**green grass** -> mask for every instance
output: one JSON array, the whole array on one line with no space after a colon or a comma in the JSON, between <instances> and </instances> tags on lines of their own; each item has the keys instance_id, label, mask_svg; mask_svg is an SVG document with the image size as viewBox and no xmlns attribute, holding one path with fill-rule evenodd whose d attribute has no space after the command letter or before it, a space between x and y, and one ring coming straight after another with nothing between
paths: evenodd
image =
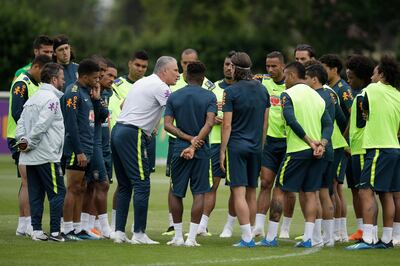
<instances>
[{"instance_id":1,"label":"green grass","mask_svg":"<svg viewBox=\"0 0 400 266\"><path fill-rule=\"evenodd\" d=\"M230 239L222 239L218 237L226 220L228 192L228 187L221 186L218 193L217 205L210 219L209 229L213 236L208 238L200 237L197 241L203 245L197 248L170 247L165 244L171 237L160 236L167 226L167 200L168 180L164 176L165 168L159 166L156 173L151 176L152 182L147 234L152 238L162 243L157 246L139 246L127 244L117 245L108 240L94 241L87 241L76 243L35 242L27 238L15 237L18 213L17 196L19 181L15 176L15 167L9 157L0 156L0 175L1 179L0 192L0 265L141 265L145 264L162 265L216 264L221 265L264 265L268 263L273 263L279 265L371 265L400 265L400 249L385 250L347 251L343 248L348 244L338 244L333 248L311 249L307 250L293 248L294 241L280 241L280 248L269 248L237 249L230 246L240 239L239 225L234 226L234 237ZM297 207L290 236L295 237L303 232L303 220ZM191 198L189 195L185 200L184 229L188 230ZM349 216L348 228L351 233L355 230L355 221L351 206L349 206ZM46 208L43 221L44 229L48 231L48 202ZM132 208L128 219L127 232L129 232L132 221ZM351 204L350 192L346 189L347 203ZM116 184L112 184L110 193L114 192Z\"/></svg>"}]
</instances>

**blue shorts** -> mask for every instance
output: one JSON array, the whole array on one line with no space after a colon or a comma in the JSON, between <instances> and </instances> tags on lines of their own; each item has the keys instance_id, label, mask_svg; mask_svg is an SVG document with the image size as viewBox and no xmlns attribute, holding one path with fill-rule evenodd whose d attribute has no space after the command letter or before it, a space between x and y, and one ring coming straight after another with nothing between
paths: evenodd
<instances>
[{"instance_id":1,"label":"blue shorts","mask_svg":"<svg viewBox=\"0 0 400 266\"><path fill-rule=\"evenodd\" d=\"M87 159L89 162L86 167L82 167L78 166L78 161L76 156L75 153L70 154L72 155L64 155L62 158L63 161L60 163L65 166L66 169L82 171L86 171L91 168L90 167L91 156L86 155Z\"/></svg>"},{"instance_id":2,"label":"blue shorts","mask_svg":"<svg viewBox=\"0 0 400 266\"><path fill-rule=\"evenodd\" d=\"M190 160L187 160L180 156L180 154L175 154L172 156L171 167L171 190L174 195L180 198L184 198L190 181L190 186L192 194L195 195L210 192L213 184L211 166L211 158L194 158Z\"/></svg>"},{"instance_id":3,"label":"blue shorts","mask_svg":"<svg viewBox=\"0 0 400 266\"><path fill-rule=\"evenodd\" d=\"M358 189L360 182L361 173L364 167L365 158L365 154L359 154L355 155L352 155L350 161L351 159L351 164L347 165L350 166L351 174L347 173L347 179L348 187L352 189Z\"/></svg>"},{"instance_id":4,"label":"blue shorts","mask_svg":"<svg viewBox=\"0 0 400 266\"><path fill-rule=\"evenodd\" d=\"M311 149L308 150L286 154L284 160L281 165L278 171L276 181L276 186L280 187L283 191L292 192L313 192L317 191L321 188L323 169L324 171L324 165L327 161L320 159L316 159L313 157L313 153Z\"/></svg>"},{"instance_id":5,"label":"blue shorts","mask_svg":"<svg viewBox=\"0 0 400 266\"><path fill-rule=\"evenodd\" d=\"M266 167L272 171L276 174L277 173L282 162L285 156L286 152L287 145L286 144L286 138L276 138L268 136L267 136L265 144L263 149L262 162L262 167Z\"/></svg>"},{"instance_id":6,"label":"blue shorts","mask_svg":"<svg viewBox=\"0 0 400 266\"><path fill-rule=\"evenodd\" d=\"M167 155L166 170L166 176L169 177L171 176L170 173L171 164L172 158L174 151L174 146L175 138L169 137L168 142L168 151Z\"/></svg>"},{"instance_id":7,"label":"blue shorts","mask_svg":"<svg viewBox=\"0 0 400 266\"><path fill-rule=\"evenodd\" d=\"M398 174L396 171L399 158L400 154L400 149L368 149L366 154L365 159L364 167L361 174L360 182L358 188L372 188L376 192L392 192L393 188L392 186L397 178Z\"/></svg>"},{"instance_id":8,"label":"blue shorts","mask_svg":"<svg viewBox=\"0 0 400 266\"><path fill-rule=\"evenodd\" d=\"M261 152L256 152L232 149L233 148L227 148L226 153L226 169L227 173L226 176L226 181L228 185L232 187L241 186L256 188L258 185L258 178L260 173L261 167L261 159L262 155Z\"/></svg>"},{"instance_id":9,"label":"blue shorts","mask_svg":"<svg viewBox=\"0 0 400 266\"><path fill-rule=\"evenodd\" d=\"M397 161L395 173L394 179L392 183L392 192L400 192L400 155Z\"/></svg>"},{"instance_id":10,"label":"blue shorts","mask_svg":"<svg viewBox=\"0 0 400 266\"><path fill-rule=\"evenodd\" d=\"M333 177L332 172L334 172L333 166L333 162L327 160L323 160L322 158L321 165L322 178L321 183L321 188L325 188L329 189L330 194L333 194L333 181L334 175Z\"/></svg>"},{"instance_id":11,"label":"blue shorts","mask_svg":"<svg viewBox=\"0 0 400 266\"><path fill-rule=\"evenodd\" d=\"M339 148L334 150L334 159L332 169L332 174L336 180L339 184L343 184L346 172L347 164L348 161L346 156L345 155L344 148Z\"/></svg>"},{"instance_id":12,"label":"blue shorts","mask_svg":"<svg viewBox=\"0 0 400 266\"><path fill-rule=\"evenodd\" d=\"M100 145L99 147L95 147L93 152L93 156L89 167L85 174L86 181L89 183L90 182L108 182L108 177L105 165L102 148Z\"/></svg>"},{"instance_id":13,"label":"blue shorts","mask_svg":"<svg viewBox=\"0 0 400 266\"><path fill-rule=\"evenodd\" d=\"M220 165L220 157L219 159L220 153L220 144L211 144L211 155L212 169L212 173L213 177L225 178L226 174L221 170Z\"/></svg>"}]
</instances>

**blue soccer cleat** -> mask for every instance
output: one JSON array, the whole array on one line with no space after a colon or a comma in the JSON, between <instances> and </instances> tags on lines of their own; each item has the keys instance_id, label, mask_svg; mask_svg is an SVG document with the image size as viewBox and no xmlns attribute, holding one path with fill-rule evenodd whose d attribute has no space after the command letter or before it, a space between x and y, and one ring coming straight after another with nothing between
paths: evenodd
<instances>
[{"instance_id":1,"label":"blue soccer cleat","mask_svg":"<svg viewBox=\"0 0 400 266\"><path fill-rule=\"evenodd\" d=\"M305 241L301 241L297 243L296 243L295 247L300 248L312 248L312 243L311 239L309 239Z\"/></svg>"},{"instance_id":2,"label":"blue soccer cleat","mask_svg":"<svg viewBox=\"0 0 400 266\"><path fill-rule=\"evenodd\" d=\"M374 249L375 247L375 245L371 243L372 244L369 244L361 240L362 241L357 242L357 243L352 245L345 248L347 250L359 250L370 249Z\"/></svg>"},{"instance_id":3,"label":"blue soccer cleat","mask_svg":"<svg viewBox=\"0 0 400 266\"><path fill-rule=\"evenodd\" d=\"M265 238L262 240L256 243L257 246L268 247L276 247L278 246L278 242L276 237L271 241L270 241Z\"/></svg>"},{"instance_id":4,"label":"blue soccer cleat","mask_svg":"<svg viewBox=\"0 0 400 266\"><path fill-rule=\"evenodd\" d=\"M255 247L256 245L253 239L249 242L245 242L245 241L241 239L239 243L233 245L234 247L245 248L245 247L250 248Z\"/></svg>"},{"instance_id":5,"label":"blue soccer cleat","mask_svg":"<svg viewBox=\"0 0 400 266\"><path fill-rule=\"evenodd\" d=\"M394 248L393 243L391 240L389 243L385 243L381 240L379 240L379 241L376 245L375 243L375 248L380 249L385 249Z\"/></svg>"}]
</instances>

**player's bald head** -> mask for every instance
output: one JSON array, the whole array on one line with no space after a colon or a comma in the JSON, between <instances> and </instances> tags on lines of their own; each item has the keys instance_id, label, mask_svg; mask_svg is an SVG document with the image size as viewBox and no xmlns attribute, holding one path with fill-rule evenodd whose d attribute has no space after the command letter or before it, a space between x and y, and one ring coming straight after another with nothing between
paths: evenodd
<instances>
[{"instance_id":1,"label":"player's bald head","mask_svg":"<svg viewBox=\"0 0 400 266\"><path fill-rule=\"evenodd\" d=\"M181 55L181 58L187 55L193 55L197 58L198 58L198 54L196 50L191 48L188 48L184 50Z\"/></svg>"}]
</instances>

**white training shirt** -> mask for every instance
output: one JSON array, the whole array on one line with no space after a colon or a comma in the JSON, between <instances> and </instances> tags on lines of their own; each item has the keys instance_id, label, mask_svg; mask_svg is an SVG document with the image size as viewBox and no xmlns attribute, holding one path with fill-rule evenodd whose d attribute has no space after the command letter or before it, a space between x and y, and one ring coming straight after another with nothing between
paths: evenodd
<instances>
[{"instance_id":1,"label":"white training shirt","mask_svg":"<svg viewBox=\"0 0 400 266\"><path fill-rule=\"evenodd\" d=\"M116 121L123 124L138 126L137 127L143 130L146 135L151 136L151 133L158 124L160 120L168 98L171 92L167 84L162 81L156 73L140 79L134 83L128 93L119 116Z\"/></svg>"}]
</instances>

